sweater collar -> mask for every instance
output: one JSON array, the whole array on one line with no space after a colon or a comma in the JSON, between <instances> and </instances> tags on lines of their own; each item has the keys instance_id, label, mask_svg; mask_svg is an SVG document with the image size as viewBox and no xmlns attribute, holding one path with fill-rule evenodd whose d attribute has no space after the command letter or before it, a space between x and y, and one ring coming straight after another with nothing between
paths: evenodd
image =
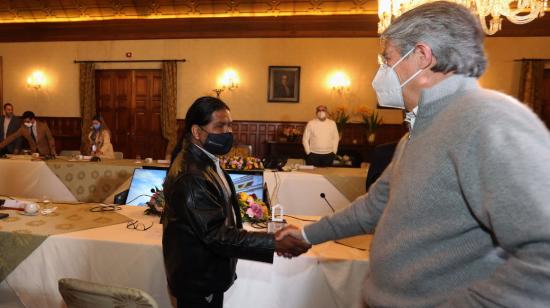
<instances>
[{"instance_id":1,"label":"sweater collar","mask_svg":"<svg viewBox=\"0 0 550 308\"><path fill-rule=\"evenodd\" d=\"M445 104L436 102L442 101L446 98L453 96L458 93L479 88L479 86L476 78L457 74L454 74L443 80L432 87L422 90L418 106L418 112L417 116L421 117L424 115L429 116L443 108Z\"/></svg>"},{"instance_id":2,"label":"sweater collar","mask_svg":"<svg viewBox=\"0 0 550 308\"><path fill-rule=\"evenodd\" d=\"M422 90L418 104L415 113L415 125L415 129L422 127L437 113L447 107L451 100L446 99L463 92L474 90L479 88L477 78L467 76L458 74L454 74L443 80L432 87Z\"/></svg>"}]
</instances>

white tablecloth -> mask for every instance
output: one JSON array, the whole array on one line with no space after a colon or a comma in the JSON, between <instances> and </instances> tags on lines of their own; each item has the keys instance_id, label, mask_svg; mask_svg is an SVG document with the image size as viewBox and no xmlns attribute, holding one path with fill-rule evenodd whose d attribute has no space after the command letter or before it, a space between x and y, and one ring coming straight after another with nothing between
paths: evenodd
<instances>
[{"instance_id":1,"label":"white tablecloth","mask_svg":"<svg viewBox=\"0 0 550 308\"><path fill-rule=\"evenodd\" d=\"M31 161L30 157L27 159L0 159L0 195L7 196L14 196L41 200L45 197L51 200L73 202L78 201L63 183L50 169L43 161Z\"/></svg>"},{"instance_id":2,"label":"white tablecloth","mask_svg":"<svg viewBox=\"0 0 550 308\"><path fill-rule=\"evenodd\" d=\"M264 173L264 180L267 184L271 198L272 205L279 203L284 207L285 213L292 215L309 215L324 216L332 213L332 211L320 194L324 193L325 197L336 211L348 206L352 200L350 200L343 194L323 175L297 171L287 172L274 172L267 169ZM359 172L364 175L359 181L360 189L364 189L364 182L366 178L366 169L360 169ZM345 169L341 169L343 174L347 171ZM354 175L358 173L355 169Z\"/></svg>"},{"instance_id":3,"label":"white tablecloth","mask_svg":"<svg viewBox=\"0 0 550 308\"><path fill-rule=\"evenodd\" d=\"M47 239L6 278L7 283L26 307L63 307L62 299L58 291L57 283L60 278L67 277L77 278L101 283L140 288L152 295L158 302L161 307L170 307L163 262L161 240L162 227L158 223L158 217L143 216L143 208L135 207L124 207L123 214L146 223L154 222L153 228L143 232L127 229L125 224L111 226L52 236ZM291 260L275 257L274 264L240 260L237 269L238 278L234 286L226 293L224 307L234 308L281 307L328 307L360 307L360 295L368 263L368 252L342 246L333 242L329 242L314 247L308 254Z\"/></svg>"}]
</instances>

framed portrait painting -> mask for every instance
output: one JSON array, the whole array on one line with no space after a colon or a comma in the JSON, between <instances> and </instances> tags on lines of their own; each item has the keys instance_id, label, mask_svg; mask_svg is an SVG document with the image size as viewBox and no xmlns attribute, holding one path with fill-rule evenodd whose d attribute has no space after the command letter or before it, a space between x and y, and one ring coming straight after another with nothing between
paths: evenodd
<instances>
[{"instance_id":1,"label":"framed portrait painting","mask_svg":"<svg viewBox=\"0 0 550 308\"><path fill-rule=\"evenodd\" d=\"M300 66L269 66L268 75L268 102L287 102L292 103L299 102L300 84Z\"/></svg>"}]
</instances>

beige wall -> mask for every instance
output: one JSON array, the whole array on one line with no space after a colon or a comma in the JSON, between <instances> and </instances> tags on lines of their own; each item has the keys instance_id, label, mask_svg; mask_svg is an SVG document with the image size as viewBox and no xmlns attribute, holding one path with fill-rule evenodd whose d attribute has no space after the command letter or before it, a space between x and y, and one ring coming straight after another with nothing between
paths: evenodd
<instances>
[{"instance_id":1,"label":"beige wall","mask_svg":"<svg viewBox=\"0 0 550 308\"><path fill-rule=\"evenodd\" d=\"M370 83L377 68L376 57L379 41L375 38L341 38L313 39L302 38L298 39L206 39L79 42L19 43L0 43L0 54L3 58L4 72L4 101L14 103L17 114L29 109L42 116L79 116L78 89L78 67L72 60L125 60L125 52L133 52L133 59L165 59L186 58L188 62L179 64L178 91L178 118L183 118L186 109L195 98L204 95L212 95L219 75L227 68L233 68L240 74L241 86L232 92L224 92L221 97L232 106L234 120L306 121L313 116L314 107L319 104L326 104L330 107L343 102L353 108L361 104L375 105L375 96ZM519 64L513 60L523 58L550 58L550 37L538 38L490 38L485 42L490 65L487 72L480 80L483 86L499 90L516 96L519 77ZM299 104L267 103L267 69L268 65L290 65L301 66L301 88ZM326 85L327 75L336 70L346 71L351 79L350 91L341 96L330 90ZM35 69L42 69L47 76L48 83L44 89L37 91L26 86L26 79ZM159 68L160 64L101 64L98 68ZM398 111L383 111L385 123L400 123L402 114Z\"/></svg>"}]
</instances>

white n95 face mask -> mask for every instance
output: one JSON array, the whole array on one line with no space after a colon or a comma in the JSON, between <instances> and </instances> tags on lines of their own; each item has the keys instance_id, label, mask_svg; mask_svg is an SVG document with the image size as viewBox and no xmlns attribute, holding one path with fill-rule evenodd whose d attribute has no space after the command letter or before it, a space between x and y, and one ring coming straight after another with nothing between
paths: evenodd
<instances>
[{"instance_id":1,"label":"white n95 face mask","mask_svg":"<svg viewBox=\"0 0 550 308\"><path fill-rule=\"evenodd\" d=\"M401 109L405 109L405 106L402 93L402 88L424 70L420 69L404 82L401 84L398 76L394 69L397 65L403 61L409 54L413 52L415 48L414 47L402 57L391 67L385 64L381 64L372 82L372 86L376 93L378 100L378 106Z\"/></svg>"}]
</instances>

